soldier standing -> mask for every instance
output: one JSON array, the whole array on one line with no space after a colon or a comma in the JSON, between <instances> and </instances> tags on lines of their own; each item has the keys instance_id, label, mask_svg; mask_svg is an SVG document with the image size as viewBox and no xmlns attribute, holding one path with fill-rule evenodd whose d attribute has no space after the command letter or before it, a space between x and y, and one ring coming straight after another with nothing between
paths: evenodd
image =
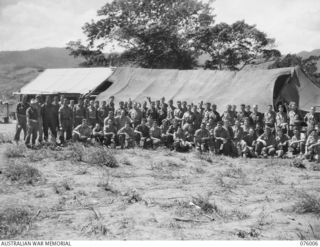
<instances>
[{"instance_id":1,"label":"soldier standing","mask_svg":"<svg viewBox=\"0 0 320 247\"><path fill-rule=\"evenodd\" d=\"M14 140L18 143L20 139L20 134L22 129L24 132L24 140L25 138L27 133L26 116L26 112L29 107L29 105L27 102L27 97L28 96L24 95L21 102L18 103L16 109L16 118L17 120L16 133L14 137Z\"/></svg>"},{"instance_id":2,"label":"soldier standing","mask_svg":"<svg viewBox=\"0 0 320 247\"><path fill-rule=\"evenodd\" d=\"M37 107L38 102L34 99L32 99L31 102L31 106L27 109L26 113L27 129L27 134L25 139L25 143L27 147L33 147L35 144L37 138L37 134L39 130L39 119ZM30 146L30 140L32 134L32 146Z\"/></svg>"},{"instance_id":3,"label":"soldier standing","mask_svg":"<svg viewBox=\"0 0 320 247\"><path fill-rule=\"evenodd\" d=\"M56 106L52 104L51 97L52 96L47 96L46 98L46 102L42 105L41 112L42 117L43 121L43 125L44 139L46 141L48 141L48 131L50 128L51 135L56 142L58 123L58 110Z\"/></svg>"},{"instance_id":4,"label":"soldier standing","mask_svg":"<svg viewBox=\"0 0 320 247\"><path fill-rule=\"evenodd\" d=\"M65 139L64 136L65 131L66 133L66 139L67 141L71 139L72 137L72 111L68 105L68 102L66 98L64 98L63 105L60 107L59 112L59 125L61 133L60 134L60 139L61 143L63 143Z\"/></svg>"},{"instance_id":5,"label":"soldier standing","mask_svg":"<svg viewBox=\"0 0 320 247\"><path fill-rule=\"evenodd\" d=\"M95 107L93 99L92 101L91 99L89 107L87 109L87 113L88 125L92 128L94 127L97 122L97 116L98 116L96 107Z\"/></svg>"},{"instance_id":6,"label":"soldier standing","mask_svg":"<svg viewBox=\"0 0 320 247\"><path fill-rule=\"evenodd\" d=\"M42 102L42 98L41 95L37 95L36 98L36 107L38 114L38 129L39 133L38 138L39 143L41 143L43 138L43 121L41 113Z\"/></svg>"}]
</instances>

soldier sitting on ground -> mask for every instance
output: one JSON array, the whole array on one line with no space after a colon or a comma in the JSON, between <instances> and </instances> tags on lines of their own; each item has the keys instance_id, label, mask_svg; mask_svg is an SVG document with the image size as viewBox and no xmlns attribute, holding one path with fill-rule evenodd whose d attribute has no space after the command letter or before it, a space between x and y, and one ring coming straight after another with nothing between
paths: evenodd
<instances>
[{"instance_id":1,"label":"soldier sitting on ground","mask_svg":"<svg viewBox=\"0 0 320 247\"><path fill-rule=\"evenodd\" d=\"M256 147L256 155L258 158L261 154L264 158L267 158L269 154L269 156L273 156L275 153L275 139L271 131L271 128L267 127L265 127L265 129L264 133L260 136L258 137Z\"/></svg>"},{"instance_id":2,"label":"soldier sitting on ground","mask_svg":"<svg viewBox=\"0 0 320 247\"><path fill-rule=\"evenodd\" d=\"M125 126L118 131L119 141L120 144L122 149L125 148L133 148L135 145L135 133L133 129L130 125L130 123L128 120L125 124Z\"/></svg>"},{"instance_id":3,"label":"soldier sitting on ground","mask_svg":"<svg viewBox=\"0 0 320 247\"><path fill-rule=\"evenodd\" d=\"M73 141L88 142L92 141L91 140L92 131L90 127L88 126L87 121L88 120L84 119L82 120L82 124L77 126L73 131L72 136Z\"/></svg>"},{"instance_id":4,"label":"soldier sitting on ground","mask_svg":"<svg viewBox=\"0 0 320 247\"><path fill-rule=\"evenodd\" d=\"M94 139L96 141L101 144L103 144L104 138L103 129L99 123L96 123L96 124L92 131L92 136Z\"/></svg>"},{"instance_id":5,"label":"soldier sitting on ground","mask_svg":"<svg viewBox=\"0 0 320 247\"><path fill-rule=\"evenodd\" d=\"M206 125L205 122L202 122L200 128L195 133L194 138L194 142L197 150L201 152L204 152L209 151L210 143L210 132L206 129Z\"/></svg>"},{"instance_id":6,"label":"soldier sitting on ground","mask_svg":"<svg viewBox=\"0 0 320 247\"><path fill-rule=\"evenodd\" d=\"M117 142L117 130L112 120L113 119L108 119L105 125L104 126L103 132L104 136L104 145L109 146L113 148L116 146Z\"/></svg>"},{"instance_id":7,"label":"soldier sitting on ground","mask_svg":"<svg viewBox=\"0 0 320 247\"><path fill-rule=\"evenodd\" d=\"M305 140L304 136L302 136L298 128L297 127L293 129L293 135L290 141L289 142L289 146L288 151L290 156L295 155L302 155L305 151Z\"/></svg>"}]
</instances>

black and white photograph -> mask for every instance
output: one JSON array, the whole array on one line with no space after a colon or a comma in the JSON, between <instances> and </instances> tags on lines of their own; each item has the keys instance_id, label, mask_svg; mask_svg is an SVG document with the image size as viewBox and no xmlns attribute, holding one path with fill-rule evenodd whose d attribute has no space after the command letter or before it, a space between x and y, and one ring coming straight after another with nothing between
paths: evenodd
<instances>
[{"instance_id":1,"label":"black and white photograph","mask_svg":"<svg viewBox=\"0 0 320 247\"><path fill-rule=\"evenodd\" d=\"M214 245L262 244L271 241L290 243L294 246L317 246L320 238L320 0L18 0L0 0L0 246L106 246L115 242L140 244L157 241L170 245L200 243Z\"/></svg>"}]
</instances>

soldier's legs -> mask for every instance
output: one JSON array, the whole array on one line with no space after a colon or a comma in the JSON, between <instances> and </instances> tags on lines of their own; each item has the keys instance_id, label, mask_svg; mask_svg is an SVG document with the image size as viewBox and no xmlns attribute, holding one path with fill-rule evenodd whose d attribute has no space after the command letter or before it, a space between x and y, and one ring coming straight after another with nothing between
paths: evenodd
<instances>
[{"instance_id":1,"label":"soldier's legs","mask_svg":"<svg viewBox=\"0 0 320 247\"><path fill-rule=\"evenodd\" d=\"M33 125L32 132L32 145L35 145L37 137L39 131L39 127L40 126L36 125L34 127Z\"/></svg>"},{"instance_id":2,"label":"soldier's legs","mask_svg":"<svg viewBox=\"0 0 320 247\"><path fill-rule=\"evenodd\" d=\"M255 149L256 154L259 155L260 155L262 151L263 145L261 142L257 142Z\"/></svg>"},{"instance_id":3,"label":"soldier's legs","mask_svg":"<svg viewBox=\"0 0 320 247\"><path fill-rule=\"evenodd\" d=\"M44 140L47 141L48 139L48 128L49 130L48 122L47 121L43 121L43 128Z\"/></svg>"},{"instance_id":4,"label":"soldier's legs","mask_svg":"<svg viewBox=\"0 0 320 247\"><path fill-rule=\"evenodd\" d=\"M223 141L219 139L216 139L214 145L215 153L217 154L221 154L223 149Z\"/></svg>"},{"instance_id":5,"label":"soldier's legs","mask_svg":"<svg viewBox=\"0 0 320 247\"><path fill-rule=\"evenodd\" d=\"M56 139L57 135L57 127L54 122L49 122L49 127L51 134L54 139Z\"/></svg>"},{"instance_id":6,"label":"soldier's legs","mask_svg":"<svg viewBox=\"0 0 320 247\"><path fill-rule=\"evenodd\" d=\"M17 123L16 128L16 132L14 137L14 141L18 142L20 139L21 130L23 129L23 128L20 123Z\"/></svg>"},{"instance_id":7,"label":"soldier's legs","mask_svg":"<svg viewBox=\"0 0 320 247\"><path fill-rule=\"evenodd\" d=\"M71 140L72 136L72 124L70 121L66 127L66 138L67 142L69 140Z\"/></svg>"},{"instance_id":8,"label":"soldier's legs","mask_svg":"<svg viewBox=\"0 0 320 247\"><path fill-rule=\"evenodd\" d=\"M39 136L38 141L41 142L42 142L43 136L43 121L41 118L38 123L38 134Z\"/></svg>"},{"instance_id":9,"label":"soldier's legs","mask_svg":"<svg viewBox=\"0 0 320 247\"><path fill-rule=\"evenodd\" d=\"M32 127L30 126L27 127L27 132L25 140L25 144L28 145L30 144L30 140L32 133Z\"/></svg>"}]
</instances>

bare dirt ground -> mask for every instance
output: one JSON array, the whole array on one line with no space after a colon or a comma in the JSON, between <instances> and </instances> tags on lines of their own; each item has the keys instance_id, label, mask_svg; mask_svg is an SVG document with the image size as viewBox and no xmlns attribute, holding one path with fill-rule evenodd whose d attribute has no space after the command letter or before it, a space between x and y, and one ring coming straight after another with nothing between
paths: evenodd
<instances>
[{"instance_id":1,"label":"bare dirt ground","mask_svg":"<svg viewBox=\"0 0 320 247\"><path fill-rule=\"evenodd\" d=\"M82 152L86 152L86 158L79 159L74 153L80 152L81 147L77 146L68 153L63 150L58 151L47 148L43 150L26 150L21 146L18 152L9 151L18 149L14 144L1 144L0 187L0 238L25 239L120 240L231 240L249 239L278 240L319 239L320 225L319 217L320 213L320 173L319 165L295 160L255 159L235 159L219 156L200 155L194 152L181 154L166 150L150 151L137 149L129 150L117 150L107 154L116 159L104 166L105 160L96 160L101 153L95 153L94 148L83 148ZM0 125L0 133L14 130L13 125ZM18 174L17 166L29 168L24 174ZM15 212L20 212L18 217L21 224L14 221ZM35 179L23 179L26 173ZM11 224L4 232L2 224ZM13 218L5 218L9 211ZM119 167L111 167L117 163Z\"/></svg>"}]
</instances>

